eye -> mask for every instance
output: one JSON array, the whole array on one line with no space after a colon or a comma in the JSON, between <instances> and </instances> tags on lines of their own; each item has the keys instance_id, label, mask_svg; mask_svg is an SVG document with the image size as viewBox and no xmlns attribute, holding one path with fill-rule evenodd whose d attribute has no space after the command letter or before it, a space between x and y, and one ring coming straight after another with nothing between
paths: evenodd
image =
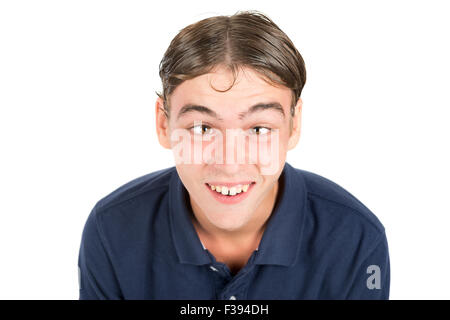
<instances>
[{"instance_id":1,"label":"eye","mask_svg":"<svg viewBox=\"0 0 450 320\"><path fill-rule=\"evenodd\" d=\"M252 131L252 133L254 133L258 135L263 135L268 134L271 130L271 129L266 127L260 126L256 126L251 129Z\"/></svg>"},{"instance_id":2,"label":"eye","mask_svg":"<svg viewBox=\"0 0 450 320\"><path fill-rule=\"evenodd\" d=\"M211 134L212 128L206 125L197 125L190 128L188 128L194 132L194 134L199 135Z\"/></svg>"}]
</instances>

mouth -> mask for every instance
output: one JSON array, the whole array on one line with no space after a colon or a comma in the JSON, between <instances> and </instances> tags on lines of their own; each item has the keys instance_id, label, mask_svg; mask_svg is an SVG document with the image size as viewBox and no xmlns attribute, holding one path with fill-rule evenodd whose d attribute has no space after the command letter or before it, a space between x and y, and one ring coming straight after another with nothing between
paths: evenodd
<instances>
[{"instance_id":1,"label":"mouth","mask_svg":"<svg viewBox=\"0 0 450 320\"><path fill-rule=\"evenodd\" d=\"M247 198L254 187L256 183L253 181L243 181L245 182L233 183L205 183L205 187L208 189L210 194L219 202L225 204L235 204L240 202Z\"/></svg>"}]
</instances>

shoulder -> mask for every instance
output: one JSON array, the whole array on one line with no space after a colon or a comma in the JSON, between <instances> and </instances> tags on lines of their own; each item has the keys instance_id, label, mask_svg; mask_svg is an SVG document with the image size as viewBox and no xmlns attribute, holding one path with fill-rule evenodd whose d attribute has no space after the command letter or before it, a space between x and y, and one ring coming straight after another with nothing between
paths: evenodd
<instances>
[{"instance_id":1,"label":"shoulder","mask_svg":"<svg viewBox=\"0 0 450 320\"><path fill-rule=\"evenodd\" d=\"M358 218L363 220L369 224L375 229L381 232L384 232L384 227L380 221L372 211L358 199L346 189L335 182L316 173L300 169L296 169L304 178L305 183L307 190L307 194L308 200L318 203L320 203L325 207L339 209L339 212L344 212L350 215L354 215Z\"/></svg>"},{"instance_id":2,"label":"shoulder","mask_svg":"<svg viewBox=\"0 0 450 320\"><path fill-rule=\"evenodd\" d=\"M304 189L305 205L301 211L305 214L302 227L301 257L297 260L302 264L307 263L310 267L312 279L319 274L327 285L323 287L321 294L325 297L344 299L351 297L355 299L377 299L388 295L389 285L389 253L386 235L384 226L371 210L347 190L335 182L316 173L296 168L291 174L296 176L297 185ZM367 281L372 266L377 266L381 271L382 290L368 290Z\"/></svg>"},{"instance_id":3,"label":"shoulder","mask_svg":"<svg viewBox=\"0 0 450 320\"><path fill-rule=\"evenodd\" d=\"M361 263L370 257L375 260L374 264L381 265L388 254L388 249L385 228L379 219L369 208L343 187L332 181L316 173L300 169L295 169L295 173L304 186L306 203L304 208L305 216L303 232L305 244L304 248L312 259L317 259L326 266L328 261L339 266L338 260L344 263ZM343 270L352 269L348 264Z\"/></svg>"},{"instance_id":4,"label":"shoulder","mask_svg":"<svg viewBox=\"0 0 450 320\"><path fill-rule=\"evenodd\" d=\"M175 170L175 167L171 167L149 173L140 177L134 179L124 184L102 198L97 202L96 207L97 211L104 211L111 207L117 206L124 202L135 199L152 192L167 191L169 187L170 178Z\"/></svg>"},{"instance_id":5,"label":"shoulder","mask_svg":"<svg viewBox=\"0 0 450 320\"><path fill-rule=\"evenodd\" d=\"M117 188L102 198L96 203L88 217L83 230L80 253L80 263L90 263L103 270L109 265L116 267L121 266L124 261L142 261L143 256L137 252L147 252L153 238L148 236L150 230L162 233L159 227L165 227L160 222L166 216L167 208L167 196L172 175L176 171L175 166L153 172L134 179ZM140 263L133 265L139 269Z\"/></svg>"},{"instance_id":6,"label":"shoulder","mask_svg":"<svg viewBox=\"0 0 450 320\"><path fill-rule=\"evenodd\" d=\"M320 230L326 230L324 234L335 234L339 233L348 235L353 234L354 236L359 235L371 238L373 240L383 238L385 231L384 226L375 214L364 204L346 189L335 182L319 174L311 172L306 170L294 168L295 174L299 177L299 181L303 181L307 202L307 206L312 222L316 227L320 225Z\"/></svg>"},{"instance_id":7,"label":"shoulder","mask_svg":"<svg viewBox=\"0 0 450 320\"><path fill-rule=\"evenodd\" d=\"M176 170L174 166L149 173L140 177L133 179L117 188L99 200L95 205L91 213L89 218L97 221L97 224L104 224L111 225L122 228L125 224L129 225L134 223L137 225L141 224L146 219L151 218L149 213L156 214L160 206L162 201L168 193L171 176Z\"/></svg>"}]
</instances>

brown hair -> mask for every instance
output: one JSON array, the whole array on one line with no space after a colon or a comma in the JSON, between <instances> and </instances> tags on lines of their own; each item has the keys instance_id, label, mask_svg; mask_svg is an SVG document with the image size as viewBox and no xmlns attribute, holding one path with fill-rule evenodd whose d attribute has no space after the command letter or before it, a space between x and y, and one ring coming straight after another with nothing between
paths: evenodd
<instances>
[{"instance_id":1,"label":"brown hair","mask_svg":"<svg viewBox=\"0 0 450 320\"><path fill-rule=\"evenodd\" d=\"M169 119L170 110L169 97L176 87L184 81L210 72L216 67L220 65L227 67L232 71L234 79L233 83L225 92L231 89L235 82L240 67L248 66L262 75L262 79L271 84L279 84L292 89L291 116L295 114L295 106L300 96L306 80L306 72L303 58L285 33L267 16L257 11L239 11L232 16L217 16L204 19L182 29L172 40L159 65L159 74L162 80L163 94L155 92L164 102L164 112Z\"/></svg>"}]
</instances>

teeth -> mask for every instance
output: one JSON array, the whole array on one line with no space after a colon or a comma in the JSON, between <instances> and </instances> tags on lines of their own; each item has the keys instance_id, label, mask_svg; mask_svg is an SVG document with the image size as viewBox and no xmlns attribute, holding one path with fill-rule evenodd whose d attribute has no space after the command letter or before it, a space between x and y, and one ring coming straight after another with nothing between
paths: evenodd
<instances>
[{"instance_id":1,"label":"teeth","mask_svg":"<svg viewBox=\"0 0 450 320\"><path fill-rule=\"evenodd\" d=\"M221 190L221 192L223 195L227 195L228 193L228 187L224 186L223 186Z\"/></svg>"},{"instance_id":2,"label":"teeth","mask_svg":"<svg viewBox=\"0 0 450 320\"><path fill-rule=\"evenodd\" d=\"M239 185L228 188L227 186L221 186L209 185L211 189L211 190L215 191L224 195L228 195L233 196L242 192L247 192L249 188L250 185L248 184L246 185Z\"/></svg>"}]
</instances>

